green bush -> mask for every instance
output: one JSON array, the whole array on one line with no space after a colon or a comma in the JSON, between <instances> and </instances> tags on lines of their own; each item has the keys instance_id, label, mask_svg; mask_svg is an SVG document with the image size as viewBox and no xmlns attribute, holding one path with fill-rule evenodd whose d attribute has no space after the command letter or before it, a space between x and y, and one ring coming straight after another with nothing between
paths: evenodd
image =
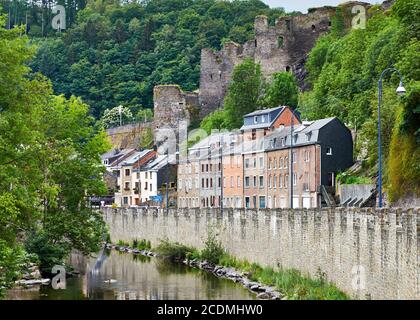
<instances>
[{"instance_id":1,"label":"green bush","mask_svg":"<svg viewBox=\"0 0 420 320\"><path fill-rule=\"evenodd\" d=\"M67 256L69 252L69 248L66 247L61 244L52 242L49 237L45 232L39 232L31 235L27 240L25 244L25 248L28 253L37 255L39 259L40 265L40 270L42 274L50 274L53 266L58 265L64 265L64 260Z\"/></svg>"},{"instance_id":2,"label":"green bush","mask_svg":"<svg viewBox=\"0 0 420 320\"><path fill-rule=\"evenodd\" d=\"M218 264L220 260L223 256L225 252L221 244L217 239L217 235L213 230L209 230L207 238L205 243L205 247L202 251L201 254L201 258L206 261L213 264Z\"/></svg>"},{"instance_id":3,"label":"green bush","mask_svg":"<svg viewBox=\"0 0 420 320\"><path fill-rule=\"evenodd\" d=\"M149 250L151 249L151 245L150 241L143 239L140 240L134 239L132 243L132 247L133 249L144 250Z\"/></svg>"},{"instance_id":4,"label":"green bush","mask_svg":"<svg viewBox=\"0 0 420 320\"><path fill-rule=\"evenodd\" d=\"M194 248L192 248L182 244L176 242L174 243L169 242L169 240L165 239L164 240L160 240L160 244L155 248L155 251L164 257L174 261L177 261L186 259L188 253L194 252Z\"/></svg>"}]
</instances>

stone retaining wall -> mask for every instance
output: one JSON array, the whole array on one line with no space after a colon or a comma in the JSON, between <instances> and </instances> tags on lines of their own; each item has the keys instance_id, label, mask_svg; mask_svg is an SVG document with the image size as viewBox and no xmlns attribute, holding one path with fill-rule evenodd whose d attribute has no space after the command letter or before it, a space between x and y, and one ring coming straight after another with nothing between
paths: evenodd
<instances>
[{"instance_id":1,"label":"stone retaining wall","mask_svg":"<svg viewBox=\"0 0 420 320\"><path fill-rule=\"evenodd\" d=\"M341 289L355 298L366 299L420 299L419 233L420 229L419 209L384 209L380 210L368 209L294 209L260 210L226 209L223 216L215 209L171 209L167 214L165 210L119 209L103 208L104 217L109 227L112 241L124 240L128 242L134 239L148 239L155 247L163 237L202 249L209 228L215 228L224 247L234 256L268 266L282 266L286 268L295 268L315 276L321 272Z\"/></svg>"}]
</instances>

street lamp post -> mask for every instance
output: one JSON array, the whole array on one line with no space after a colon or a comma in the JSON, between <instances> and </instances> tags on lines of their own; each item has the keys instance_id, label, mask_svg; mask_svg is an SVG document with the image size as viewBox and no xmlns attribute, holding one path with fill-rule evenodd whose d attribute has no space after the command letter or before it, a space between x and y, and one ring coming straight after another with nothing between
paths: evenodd
<instances>
[{"instance_id":1,"label":"street lamp post","mask_svg":"<svg viewBox=\"0 0 420 320\"><path fill-rule=\"evenodd\" d=\"M293 176L294 172L293 171L293 141L294 121L294 112L292 109L291 122L291 131L290 136L291 140L290 149L290 208L293 209L293 180L294 182Z\"/></svg>"},{"instance_id":2,"label":"street lamp post","mask_svg":"<svg viewBox=\"0 0 420 320\"><path fill-rule=\"evenodd\" d=\"M169 174L169 152L167 152L166 157L167 155L166 164L167 169L166 167L167 172L166 177L166 212L168 215L169 207Z\"/></svg>"},{"instance_id":3,"label":"street lamp post","mask_svg":"<svg viewBox=\"0 0 420 320\"><path fill-rule=\"evenodd\" d=\"M220 166L221 164L220 172L221 194L220 205L220 209L221 215L223 215L224 209L224 203L223 199L224 195L223 188L224 190L224 186L223 167L223 145L224 141L223 138L223 134L221 135L220 146Z\"/></svg>"},{"instance_id":4,"label":"street lamp post","mask_svg":"<svg viewBox=\"0 0 420 320\"><path fill-rule=\"evenodd\" d=\"M382 101L382 80L385 74L395 72L399 75L400 81L398 88L396 90L396 94L402 95L406 93L406 90L403 85L403 78L399 70L395 68L386 68L381 74L378 83L378 183L379 205L378 203L379 208L382 208L382 169L382 158L381 135L381 124L380 109Z\"/></svg>"}]
</instances>

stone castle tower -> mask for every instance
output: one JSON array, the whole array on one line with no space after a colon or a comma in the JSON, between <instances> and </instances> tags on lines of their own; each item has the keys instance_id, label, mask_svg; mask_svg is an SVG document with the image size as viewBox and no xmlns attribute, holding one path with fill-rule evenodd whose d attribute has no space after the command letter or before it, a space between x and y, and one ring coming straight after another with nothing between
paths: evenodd
<instances>
[{"instance_id":1,"label":"stone castle tower","mask_svg":"<svg viewBox=\"0 0 420 320\"><path fill-rule=\"evenodd\" d=\"M254 26L255 38L242 45L232 42L227 42L220 51L214 51L206 48L202 49L201 56L200 83L199 93L184 93L179 87L175 92L173 86L159 86L155 91L155 127L165 124L172 127L178 115L183 116L184 113L177 110L182 106L187 112L185 97L191 95L195 98L189 99L190 108L198 110L198 115L201 119L218 108L223 107L223 101L230 83L234 67L246 58L250 58L261 65L263 75L268 79L276 72L285 71L294 73L302 90L308 89L304 81L306 74L304 66L309 52L314 46L317 39L331 29L332 21L337 11L337 7L326 7L310 9L308 14L281 17L276 21L274 26L270 26L267 16L256 16ZM360 13L368 14L368 10L372 5L364 2L351 1L340 5L343 15L345 29L351 28L353 19Z\"/></svg>"}]
</instances>

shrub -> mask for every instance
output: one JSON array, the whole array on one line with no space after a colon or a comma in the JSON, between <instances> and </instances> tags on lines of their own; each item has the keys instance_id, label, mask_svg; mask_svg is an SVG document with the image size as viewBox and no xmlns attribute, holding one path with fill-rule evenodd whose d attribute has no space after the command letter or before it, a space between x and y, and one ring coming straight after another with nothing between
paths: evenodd
<instances>
[{"instance_id":1,"label":"shrub","mask_svg":"<svg viewBox=\"0 0 420 320\"><path fill-rule=\"evenodd\" d=\"M221 244L217 239L217 235L213 230L209 230L207 238L205 243L205 247L202 251L201 254L201 258L206 261L213 264L218 264L220 259L222 258L225 253L225 252Z\"/></svg>"},{"instance_id":2,"label":"shrub","mask_svg":"<svg viewBox=\"0 0 420 320\"><path fill-rule=\"evenodd\" d=\"M174 261L182 260L186 259L188 253L192 252L195 250L194 249L185 245L178 243L179 242L172 243L167 239L163 239L165 240L160 240L160 244L155 248L155 251L164 257L170 259Z\"/></svg>"},{"instance_id":3,"label":"shrub","mask_svg":"<svg viewBox=\"0 0 420 320\"><path fill-rule=\"evenodd\" d=\"M32 254L36 254L39 258L40 265L40 269L41 273L46 274L50 274L53 266L58 265L63 265L65 258L69 252L69 249L58 243L53 243L49 238L47 234L43 232L31 235L28 239L25 244L25 248L28 252Z\"/></svg>"}]
</instances>

